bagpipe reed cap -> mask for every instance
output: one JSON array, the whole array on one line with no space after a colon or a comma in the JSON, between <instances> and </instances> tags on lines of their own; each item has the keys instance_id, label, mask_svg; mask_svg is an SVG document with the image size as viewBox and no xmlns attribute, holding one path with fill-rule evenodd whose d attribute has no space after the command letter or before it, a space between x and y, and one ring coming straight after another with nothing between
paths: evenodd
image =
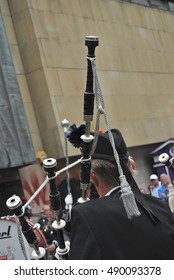
<instances>
[{"instance_id":1,"label":"bagpipe reed cap","mask_svg":"<svg viewBox=\"0 0 174 280\"><path fill-rule=\"evenodd\" d=\"M14 209L18 208L18 206L22 205L22 202L19 196L14 195L12 196L7 200L6 204L8 208L13 210Z\"/></svg>"},{"instance_id":2,"label":"bagpipe reed cap","mask_svg":"<svg viewBox=\"0 0 174 280\"><path fill-rule=\"evenodd\" d=\"M85 41L99 41L99 37L97 36L90 35L85 37Z\"/></svg>"},{"instance_id":3,"label":"bagpipe reed cap","mask_svg":"<svg viewBox=\"0 0 174 280\"><path fill-rule=\"evenodd\" d=\"M50 168L56 167L57 166L57 162L56 159L52 158L48 158L44 160L43 163L43 167Z\"/></svg>"},{"instance_id":4,"label":"bagpipe reed cap","mask_svg":"<svg viewBox=\"0 0 174 280\"><path fill-rule=\"evenodd\" d=\"M159 161L164 164L170 160L168 159L170 159L168 154L166 153L162 153L159 157Z\"/></svg>"},{"instance_id":5,"label":"bagpipe reed cap","mask_svg":"<svg viewBox=\"0 0 174 280\"><path fill-rule=\"evenodd\" d=\"M89 143L94 139L94 136L93 135L85 136L87 135L83 135L82 134L81 139L84 141L82 142Z\"/></svg>"}]
</instances>

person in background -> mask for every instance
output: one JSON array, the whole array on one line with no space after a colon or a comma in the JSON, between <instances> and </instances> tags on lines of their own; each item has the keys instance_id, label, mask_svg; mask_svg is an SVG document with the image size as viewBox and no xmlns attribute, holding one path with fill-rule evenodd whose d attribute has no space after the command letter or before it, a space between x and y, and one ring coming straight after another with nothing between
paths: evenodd
<instances>
[{"instance_id":1,"label":"person in background","mask_svg":"<svg viewBox=\"0 0 174 280\"><path fill-rule=\"evenodd\" d=\"M48 245L52 244L53 240L57 240L56 232L55 231L52 227L52 220L53 216L49 205L45 204L44 204L41 211L41 215L42 215L39 219L37 223L40 225L40 229L43 233L46 239Z\"/></svg>"},{"instance_id":2,"label":"person in background","mask_svg":"<svg viewBox=\"0 0 174 280\"><path fill-rule=\"evenodd\" d=\"M151 182L148 187L149 190L152 197L153 196L159 198L158 190L161 186L161 182L159 180L157 175L155 174L151 174L149 180L150 178L150 182Z\"/></svg>"},{"instance_id":3,"label":"person in background","mask_svg":"<svg viewBox=\"0 0 174 280\"><path fill-rule=\"evenodd\" d=\"M55 230L52 226L53 219L53 215L49 205L48 204L44 204L41 211L41 216L38 221L37 224L39 224L39 228L42 232L46 240L47 245L46 250L48 258L49 259L53 259L56 251L56 249L58 246L58 240L57 235Z\"/></svg>"},{"instance_id":4,"label":"person in background","mask_svg":"<svg viewBox=\"0 0 174 280\"><path fill-rule=\"evenodd\" d=\"M160 175L161 185L159 189L158 190L158 194L160 199L164 201L168 201L169 193L169 179L167 174L164 173Z\"/></svg>"}]
</instances>

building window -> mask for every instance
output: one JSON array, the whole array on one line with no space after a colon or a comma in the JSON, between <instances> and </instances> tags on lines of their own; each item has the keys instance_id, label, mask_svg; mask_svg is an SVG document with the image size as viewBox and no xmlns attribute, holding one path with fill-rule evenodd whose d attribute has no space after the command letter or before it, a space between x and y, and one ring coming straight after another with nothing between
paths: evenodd
<instances>
[{"instance_id":1,"label":"building window","mask_svg":"<svg viewBox=\"0 0 174 280\"><path fill-rule=\"evenodd\" d=\"M157 8L158 9L169 10L169 8L168 1L164 1L160 0L162 1L158 0L150 0L151 7Z\"/></svg>"},{"instance_id":2,"label":"building window","mask_svg":"<svg viewBox=\"0 0 174 280\"><path fill-rule=\"evenodd\" d=\"M122 0L122 2L127 2L143 6L154 8L166 11L174 12L174 0L173 1L171 0L170 1L166 0Z\"/></svg>"},{"instance_id":3,"label":"building window","mask_svg":"<svg viewBox=\"0 0 174 280\"><path fill-rule=\"evenodd\" d=\"M130 2L141 5L148 6L149 6L148 0L134 0L130 1Z\"/></svg>"},{"instance_id":4,"label":"building window","mask_svg":"<svg viewBox=\"0 0 174 280\"><path fill-rule=\"evenodd\" d=\"M174 3L170 2L168 2L170 11L174 12Z\"/></svg>"}]
</instances>

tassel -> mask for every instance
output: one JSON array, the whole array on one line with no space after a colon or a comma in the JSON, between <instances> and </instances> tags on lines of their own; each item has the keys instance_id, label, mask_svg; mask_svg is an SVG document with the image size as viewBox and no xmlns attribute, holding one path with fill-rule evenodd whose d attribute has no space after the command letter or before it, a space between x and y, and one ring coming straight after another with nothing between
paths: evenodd
<instances>
[{"instance_id":1,"label":"tassel","mask_svg":"<svg viewBox=\"0 0 174 280\"><path fill-rule=\"evenodd\" d=\"M126 179L125 175L123 175L119 177L120 179L120 184L122 195L121 193L121 198L128 217L130 219L135 216L140 216L140 213L136 203L135 198L130 186L129 185Z\"/></svg>"},{"instance_id":2,"label":"tassel","mask_svg":"<svg viewBox=\"0 0 174 280\"><path fill-rule=\"evenodd\" d=\"M174 188L171 184L169 187L169 197L168 201L171 212L174 213Z\"/></svg>"}]
</instances>

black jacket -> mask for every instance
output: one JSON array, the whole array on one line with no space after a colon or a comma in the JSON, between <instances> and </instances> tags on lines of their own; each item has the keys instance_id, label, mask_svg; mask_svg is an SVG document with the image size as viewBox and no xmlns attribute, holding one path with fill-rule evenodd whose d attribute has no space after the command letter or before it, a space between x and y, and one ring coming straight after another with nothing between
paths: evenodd
<instances>
[{"instance_id":1,"label":"black jacket","mask_svg":"<svg viewBox=\"0 0 174 280\"><path fill-rule=\"evenodd\" d=\"M141 213L141 215L130 220L128 218L120 198L120 194L117 189L109 196L89 201L79 205L74 206L72 210L72 215L71 228L72 228L69 259L80 260L117 260L143 260L174 259L174 221L167 203L147 195L143 195L143 200L144 198L147 204L157 218L156 220L151 219L149 215L142 205L138 203L138 207Z\"/></svg>"}]
</instances>

